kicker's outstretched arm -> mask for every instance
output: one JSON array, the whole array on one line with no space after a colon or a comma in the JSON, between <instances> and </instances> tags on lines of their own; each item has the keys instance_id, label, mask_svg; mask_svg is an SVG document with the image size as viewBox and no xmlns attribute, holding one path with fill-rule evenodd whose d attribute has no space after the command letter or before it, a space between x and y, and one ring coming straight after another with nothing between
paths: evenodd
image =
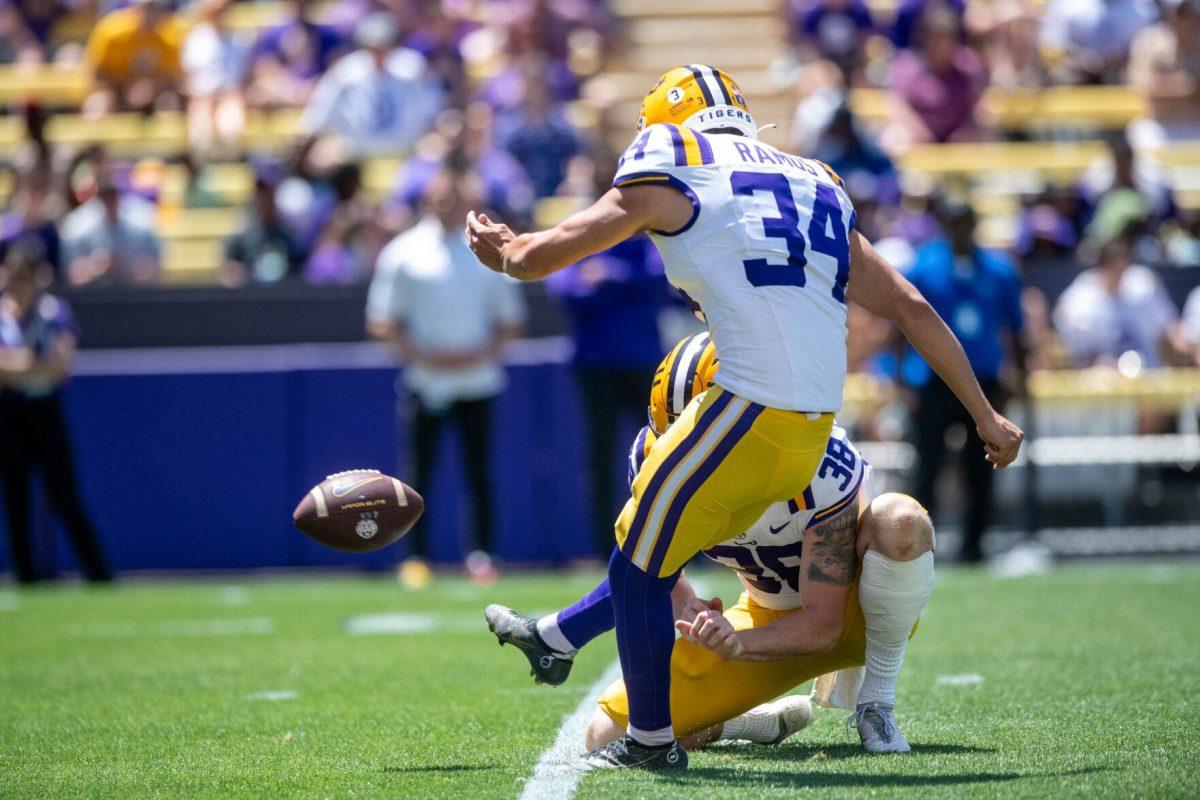
<instances>
[{"instance_id":1,"label":"kicker's outstretched arm","mask_svg":"<svg viewBox=\"0 0 1200 800\"><path fill-rule=\"evenodd\" d=\"M893 322L913 346L956 395L971 415L986 446L986 457L997 468L1004 468L1017 457L1024 433L993 408L980 387L960 343L944 322L915 287L886 262L860 233L853 231L850 236L851 263L847 297L867 310Z\"/></svg>"},{"instance_id":2,"label":"kicker's outstretched arm","mask_svg":"<svg viewBox=\"0 0 1200 800\"><path fill-rule=\"evenodd\" d=\"M484 214L468 213L466 231L470 247L486 267L524 281L538 280L596 253L609 248L643 230L676 230L686 224L693 212L692 201L676 190L668 187L640 185L610 189L591 206L545 231L516 235L506 225L492 221Z\"/></svg>"}]
</instances>

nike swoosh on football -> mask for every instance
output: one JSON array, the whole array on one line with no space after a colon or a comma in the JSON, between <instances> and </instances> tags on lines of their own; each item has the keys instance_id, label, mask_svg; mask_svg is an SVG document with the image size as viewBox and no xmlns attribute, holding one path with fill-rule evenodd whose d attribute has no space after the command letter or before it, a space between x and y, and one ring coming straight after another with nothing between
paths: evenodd
<instances>
[{"instance_id":1,"label":"nike swoosh on football","mask_svg":"<svg viewBox=\"0 0 1200 800\"><path fill-rule=\"evenodd\" d=\"M358 488L369 483L380 479L379 475L363 479L344 486L333 487L332 492L335 497L342 497L348 494Z\"/></svg>"}]
</instances>

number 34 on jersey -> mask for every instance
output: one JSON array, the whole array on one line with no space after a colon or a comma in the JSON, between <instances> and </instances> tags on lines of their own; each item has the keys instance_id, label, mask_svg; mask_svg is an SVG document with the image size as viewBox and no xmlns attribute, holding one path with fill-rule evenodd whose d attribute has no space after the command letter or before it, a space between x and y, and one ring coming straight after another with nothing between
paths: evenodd
<instances>
[{"instance_id":1,"label":"number 34 on jersey","mask_svg":"<svg viewBox=\"0 0 1200 800\"><path fill-rule=\"evenodd\" d=\"M683 193L692 203L692 217L677 230L649 232L662 255L668 279L698 305L708 323L723 363L718 383L735 394L768 407L826 413L840 408L845 368L845 304L850 271L850 235L856 223L853 207L838 176L821 162L792 156L741 134L704 132L670 124L657 124L640 133L622 157L613 186L663 185Z\"/></svg>"}]
</instances>

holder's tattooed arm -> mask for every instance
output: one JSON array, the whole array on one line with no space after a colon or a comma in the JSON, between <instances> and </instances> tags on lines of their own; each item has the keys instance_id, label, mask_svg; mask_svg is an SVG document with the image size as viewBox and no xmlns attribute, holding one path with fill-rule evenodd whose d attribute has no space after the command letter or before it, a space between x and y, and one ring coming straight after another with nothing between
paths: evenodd
<instances>
[{"instance_id":1,"label":"holder's tattooed arm","mask_svg":"<svg viewBox=\"0 0 1200 800\"><path fill-rule=\"evenodd\" d=\"M852 504L850 508L805 532L802 560L802 569L808 583L847 586L854 580L858 557L856 544L858 516L857 504ZM801 585L806 611L812 610L814 603L809 594L818 594L814 587ZM822 597L821 600L837 600Z\"/></svg>"},{"instance_id":2,"label":"holder's tattooed arm","mask_svg":"<svg viewBox=\"0 0 1200 800\"><path fill-rule=\"evenodd\" d=\"M857 504L852 503L845 510L805 532L800 569L801 581L800 592L804 602L804 613L788 615L765 627L736 631L718 609L699 612L691 623L681 620L675 624L684 637L703 645L729 660L764 661L788 659L831 650L837 644L842 632L845 605L856 574L858 552L856 535L859 512Z\"/></svg>"}]
</instances>

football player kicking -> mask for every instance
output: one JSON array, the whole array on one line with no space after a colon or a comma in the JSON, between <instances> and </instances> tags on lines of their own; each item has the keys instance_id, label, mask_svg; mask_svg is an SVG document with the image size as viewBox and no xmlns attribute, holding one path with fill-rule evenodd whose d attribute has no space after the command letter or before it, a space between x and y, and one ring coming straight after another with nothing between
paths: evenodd
<instances>
[{"instance_id":1,"label":"football player kicking","mask_svg":"<svg viewBox=\"0 0 1200 800\"><path fill-rule=\"evenodd\" d=\"M671 711L675 730L686 750L718 740L746 739L763 744L778 744L812 721L809 697L774 698L820 675L821 701L851 706L864 749L872 753L907 752L909 747L894 721L895 683L910 634L933 588L933 529L927 513L914 499L897 493L873 497L870 467L840 428L835 424L813 482L786 501L775 504L745 532L703 552L736 572L745 589L736 606L723 612L720 599L702 600L682 575L671 595L683 640L676 641L671 660ZM607 580L574 605L536 621L497 604L488 607L484 615L500 642L514 644L525 653L537 682L561 685L567 678L576 653L590 641L614 627L611 591ZM664 433L692 398L711 387L719 365L707 332L683 339L657 369L650 396L650 424L637 435L630 453L630 483L656 437ZM628 698L623 680L607 688L586 731L585 746L591 751L621 738L628 721ZM839 687L840 700L829 697L833 681L852 684ZM858 666L866 664L865 677L858 685Z\"/></svg>"},{"instance_id":2,"label":"football player kicking","mask_svg":"<svg viewBox=\"0 0 1200 800\"><path fill-rule=\"evenodd\" d=\"M517 236L508 227L472 212L467 215L468 243L484 266L522 280L536 280L647 230L663 258L667 279L699 305L723 362L715 387L698 395L649 450L615 526L617 546L609 562L609 580L619 655L629 699L628 735L593 752L588 762L597 767L686 768L687 756L674 737L670 705L671 658L675 635L671 594L686 561L753 525L773 503L787 501L798 486L808 486L824 458L846 378L846 303L851 301L894 322L969 411L985 444L985 457L1000 469L1016 457L1023 434L992 408L979 386L959 342L917 290L884 261L856 229L853 207L838 177L820 162L789 155L757 141L757 127L735 82L707 65L693 65L668 71L644 99L639 132L619 163L613 187L591 206L546 231Z\"/></svg>"}]
</instances>

